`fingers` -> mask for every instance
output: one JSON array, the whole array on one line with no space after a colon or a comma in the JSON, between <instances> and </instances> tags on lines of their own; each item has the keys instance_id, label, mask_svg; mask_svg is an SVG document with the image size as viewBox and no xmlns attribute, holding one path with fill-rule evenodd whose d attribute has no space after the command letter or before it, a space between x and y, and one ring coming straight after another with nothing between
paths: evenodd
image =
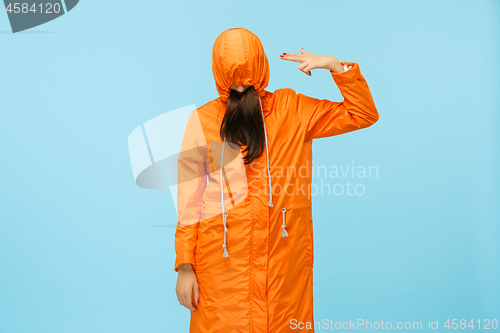
<instances>
[{"instance_id":1,"label":"fingers","mask_svg":"<svg viewBox=\"0 0 500 333\"><path fill-rule=\"evenodd\" d=\"M284 54L279 56L282 60L286 60L290 61L299 62L302 64L298 66L298 69L305 73L305 74L310 76L312 75L311 70L315 68L316 68L313 63L317 56L304 50L303 48L300 48L301 54L291 53L282 53Z\"/></svg>"},{"instance_id":2,"label":"fingers","mask_svg":"<svg viewBox=\"0 0 500 333\"><path fill-rule=\"evenodd\" d=\"M312 63L308 63L306 67L303 70L306 74L310 76L312 75L311 70L315 68L315 67Z\"/></svg>"},{"instance_id":3,"label":"fingers","mask_svg":"<svg viewBox=\"0 0 500 333\"><path fill-rule=\"evenodd\" d=\"M281 55L280 54L280 58L283 60L293 61L298 62L302 62L306 60L306 59L305 55L301 54L289 53Z\"/></svg>"},{"instance_id":4,"label":"fingers","mask_svg":"<svg viewBox=\"0 0 500 333\"><path fill-rule=\"evenodd\" d=\"M183 287L185 288L177 288L176 291L178 300L181 305L187 308L192 311L196 311L196 309L193 303L193 296L192 287L187 288Z\"/></svg>"},{"instance_id":5,"label":"fingers","mask_svg":"<svg viewBox=\"0 0 500 333\"><path fill-rule=\"evenodd\" d=\"M310 76L312 75L310 71L310 70L314 68L313 64L307 60L300 65L299 64L298 69L305 73L305 74Z\"/></svg>"},{"instance_id":6,"label":"fingers","mask_svg":"<svg viewBox=\"0 0 500 333\"><path fill-rule=\"evenodd\" d=\"M183 305L187 308L192 311L196 311L196 309L193 303L193 298L191 290L188 295L187 293L184 297L184 303Z\"/></svg>"},{"instance_id":7,"label":"fingers","mask_svg":"<svg viewBox=\"0 0 500 333\"><path fill-rule=\"evenodd\" d=\"M181 298L180 304L192 311L196 311L192 301L192 295L191 290L190 290L186 292L182 294L181 293L180 300Z\"/></svg>"},{"instance_id":8,"label":"fingers","mask_svg":"<svg viewBox=\"0 0 500 333\"><path fill-rule=\"evenodd\" d=\"M195 311L196 311L198 306L197 303L197 302L194 296L194 293L191 293L191 297L190 300L191 306L194 310Z\"/></svg>"},{"instance_id":9,"label":"fingers","mask_svg":"<svg viewBox=\"0 0 500 333\"><path fill-rule=\"evenodd\" d=\"M305 61L297 67L300 70L306 74L310 76L312 75L311 70L315 69L316 67L316 65L311 61Z\"/></svg>"},{"instance_id":10,"label":"fingers","mask_svg":"<svg viewBox=\"0 0 500 333\"><path fill-rule=\"evenodd\" d=\"M291 61L298 62L302 63L298 66L298 69L305 73L307 75L312 76L311 70L317 67L312 63L316 60L318 56L313 54L306 51L302 48L300 48L301 54L291 53L282 53L284 54L279 56L282 60L286 60Z\"/></svg>"},{"instance_id":11,"label":"fingers","mask_svg":"<svg viewBox=\"0 0 500 333\"><path fill-rule=\"evenodd\" d=\"M313 54L306 51L302 48L300 48L300 54L294 53L283 53L283 55L280 55L280 58L284 60L294 61L298 62L302 62L308 59L310 59L311 56L315 56Z\"/></svg>"},{"instance_id":12,"label":"fingers","mask_svg":"<svg viewBox=\"0 0 500 333\"><path fill-rule=\"evenodd\" d=\"M197 283L193 285L193 290L195 305L198 306L199 302L199 287Z\"/></svg>"}]
</instances>

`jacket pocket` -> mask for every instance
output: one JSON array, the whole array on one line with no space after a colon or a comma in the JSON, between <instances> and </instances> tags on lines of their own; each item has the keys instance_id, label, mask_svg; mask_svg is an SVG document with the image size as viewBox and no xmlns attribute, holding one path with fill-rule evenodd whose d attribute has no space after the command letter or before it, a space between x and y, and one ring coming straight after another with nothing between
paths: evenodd
<instances>
[{"instance_id":1,"label":"jacket pocket","mask_svg":"<svg viewBox=\"0 0 500 333\"><path fill-rule=\"evenodd\" d=\"M304 218L304 222L306 223L307 227L307 231L306 233L308 238L309 248L310 264L312 268L314 264L314 246L313 225L312 210L312 206L307 206L309 207L305 207L303 216Z\"/></svg>"},{"instance_id":2,"label":"jacket pocket","mask_svg":"<svg viewBox=\"0 0 500 333\"><path fill-rule=\"evenodd\" d=\"M305 265L302 267L313 267L314 253L312 222L312 209L311 205L294 206L290 205L289 206L281 207L279 215L280 227L279 238L281 239L277 242L284 242L277 246L290 252L300 265Z\"/></svg>"},{"instance_id":3,"label":"jacket pocket","mask_svg":"<svg viewBox=\"0 0 500 333\"><path fill-rule=\"evenodd\" d=\"M202 220L199 225L196 244L195 253L195 263L197 272L202 269L203 263L206 258L207 254L213 251L219 241L222 245L222 238L218 237L223 233L222 215L221 214L217 215L214 215L208 218ZM222 250L222 247L219 248Z\"/></svg>"}]
</instances>

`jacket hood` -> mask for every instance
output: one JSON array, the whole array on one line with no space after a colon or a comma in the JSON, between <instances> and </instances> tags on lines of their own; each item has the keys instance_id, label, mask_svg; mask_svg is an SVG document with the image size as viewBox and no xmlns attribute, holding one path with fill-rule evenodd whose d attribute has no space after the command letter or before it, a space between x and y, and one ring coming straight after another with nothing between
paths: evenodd
<instances>
[{"instance_id":1,"label":"jacket hood","mask_svg":"<svg viewBox=\"0 0 500 333\"><path fill-rule=\"evenodd\" d=\"M261 42L257 36L245 28L232 28L225 31L218 36L214 43L212 57L212 66L216 87L220 97L226 102L230 92L230 87L234 85L252 85L259 95L264 97L265 93L264 89L267 87L270 75L268 60Z\"/></svg>"}]
</instances>

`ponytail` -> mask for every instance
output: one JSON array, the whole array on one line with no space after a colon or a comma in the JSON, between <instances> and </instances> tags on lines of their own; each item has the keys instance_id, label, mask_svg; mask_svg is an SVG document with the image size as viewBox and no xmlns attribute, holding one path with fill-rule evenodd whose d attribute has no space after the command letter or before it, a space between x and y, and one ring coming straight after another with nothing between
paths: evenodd
<instances>
[{"instance_id":1,"label":"ponytail","mask_svg":"<svg viewBox=\"0 0 500 333\"><path fill-rule=\"evenodd\" d=\"M220 130L220 136L222 140L225 134L227 142L235 143L239 146L246 145L246 147L243 151L244 155L245 164L249 164L255 159L261 156L265 148L265 137L262 117L259 102L258 95L253 86L249 86L245 91L241 93L230 88L230 94L228 98L228 102L227 109L223 118Z\"/></svg>"}]
</instances>

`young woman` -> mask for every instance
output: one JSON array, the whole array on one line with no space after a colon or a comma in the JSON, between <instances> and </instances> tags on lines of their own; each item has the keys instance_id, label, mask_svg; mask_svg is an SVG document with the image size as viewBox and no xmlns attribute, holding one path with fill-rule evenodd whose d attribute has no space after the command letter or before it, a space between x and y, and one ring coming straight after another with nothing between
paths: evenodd
<instances>
[{"instance_id":1,"label":"young woman","mask_svg":"<svg viewBox=\"0 0 500 333\"><path fill-rule=\"evenodd\" d=\"M243 27L225 30L216 40L213 49L213 72L219 97L193 111L189 117L178 162L179 183L178 188L178 209L179 219L175 235L176 260L174 270L179 273L176 290L179 302L191 311L190 332L294 332L294 323L311 323L300 332L313 332L313 265L314 257L311 190L312 174L312 139L337 135L368 127L378 120L379 116L369 89L357 62L339 62L334 56L313 54L301 49L301 54L282 54L280 59L300 63L298 69L310 76L313 69L328 69L344 98L343 103L309 97L286 88L270 92L265 90L270 76L268 61L262 45L258 37Z\"/></svg>"}]
</instances>

